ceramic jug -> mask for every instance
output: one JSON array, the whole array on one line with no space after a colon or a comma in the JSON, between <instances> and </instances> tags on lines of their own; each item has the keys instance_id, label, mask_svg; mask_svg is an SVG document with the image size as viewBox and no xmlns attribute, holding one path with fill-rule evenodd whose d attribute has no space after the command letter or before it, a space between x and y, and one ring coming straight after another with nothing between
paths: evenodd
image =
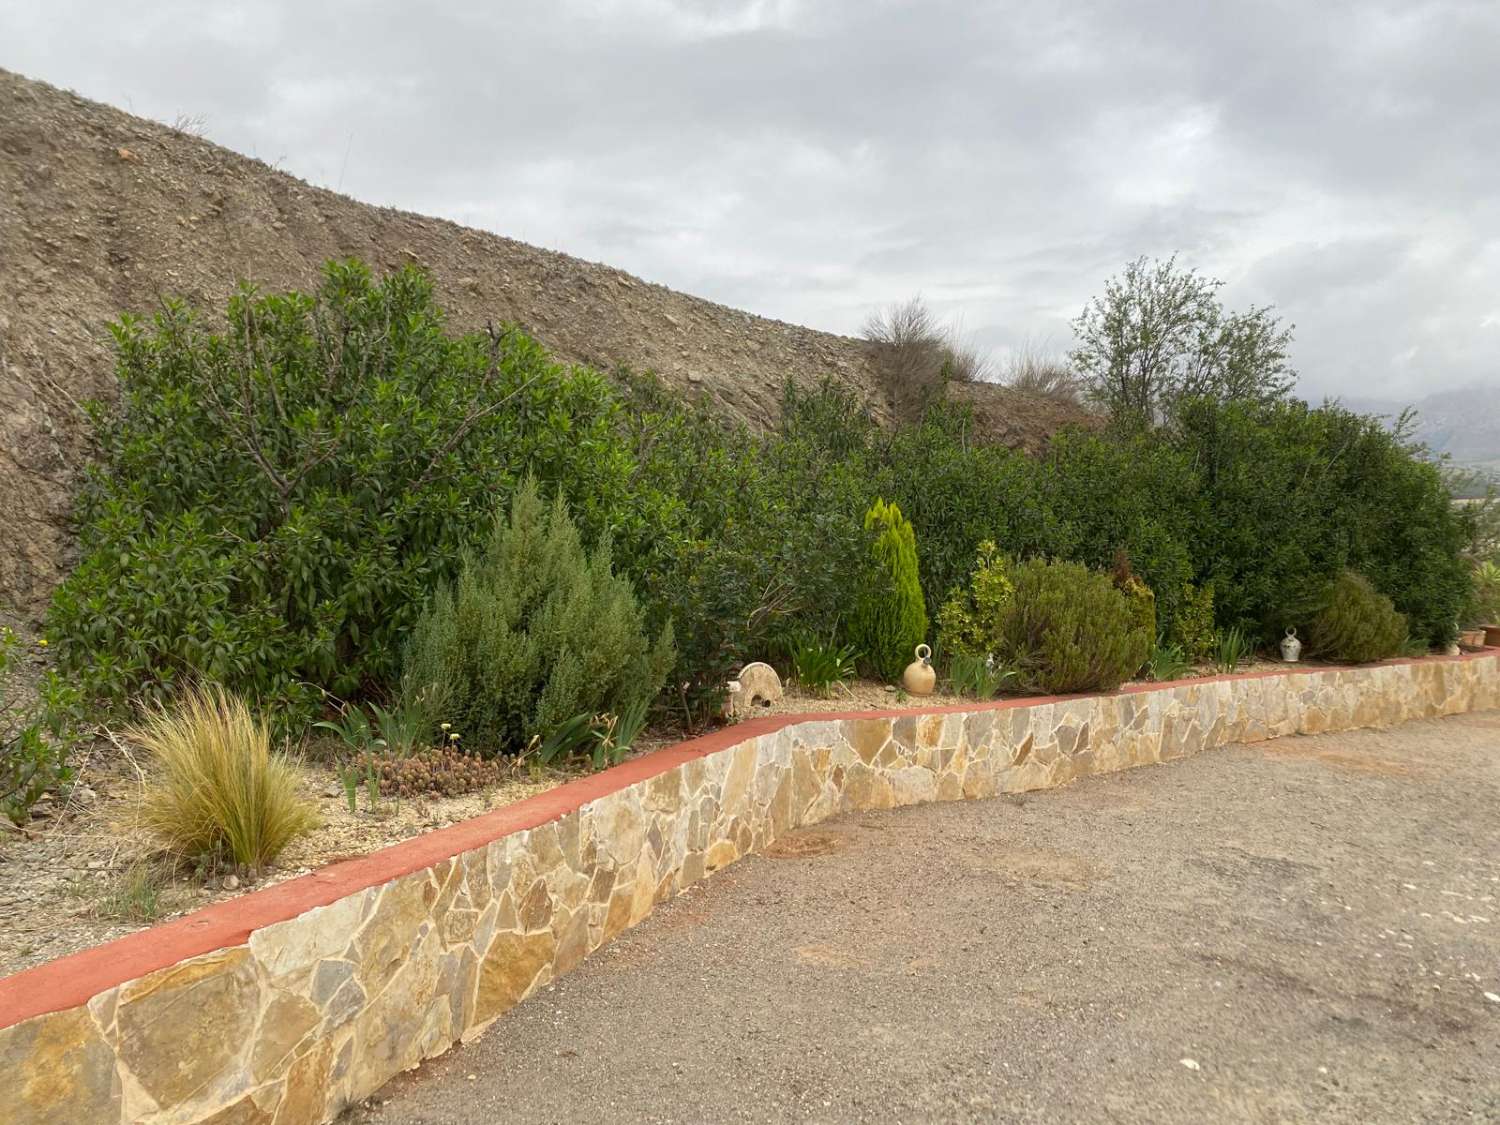
<instances>
[{"instance_id":1,"label":"ceramic jug","mask_svg":"<svg viewBox=\"0 0 1500 1125\"><path fill-rule=\"evenodd\" d=\"M1288 627L1285 635L1280 644L1280 649L1283 661L1290 663L1299 661L1303 643L1297 638L1295 628Z\"/></svg>"},{"instance_id":2,"label":"ceramic jug","mask_svg":"<svg viewBox=\"0 0 1500 1125\"><path fill-rule=\"evenodd\" d=\"M916 659L906 667L902 677L902 686L910 695L929 695L933 693L936 683L936 673L930 662L931 648L925 644L916 646L915 653Z\"/></svg>"}]
</instances>

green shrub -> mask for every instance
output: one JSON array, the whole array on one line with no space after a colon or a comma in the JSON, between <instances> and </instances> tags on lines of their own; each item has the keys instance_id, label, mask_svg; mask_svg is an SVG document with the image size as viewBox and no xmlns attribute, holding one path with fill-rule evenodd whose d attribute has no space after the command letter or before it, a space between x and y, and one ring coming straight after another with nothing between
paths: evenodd
<instances>
[{"instance_id":1,"label":"green shrub","mask_svg":"<svg viewBox=\"0 0 1500 1125\"><path fill-rule=\"evenodd\" d=\"M1054 694L1115 689L1143 666L1154 640L1140 625L1130 601L1116 589L1108 576L1072 562L1027 560L1013 569L1014 593L1000 630L1004 656L1016 669L1018 682L1027 690Z\"/></svg>"},{"instance_id":2,"label":"green shrub","mask_svg":"<svg viewBox=\"0 0 1500 1125\"><path fill-rule=\"evenodd\" d=\"M1015 589L1009 575L1010 560L1001 554L993 541L987 540L979 544L977 562L966 585L953 589L938 613L939 635L942 650L955 658L966 657L987 660L1000 650L999 631L1001 621Z\"/></svg>"},{"instance_id":3,"label":"green shrub","mask_svg":"<svg viewBox=\"0 0 1500 1125\"><path fill-rule=\"evenodd\" d=\"M865 515L865 530L871 534L871 566L867 578L855 598L855 609L850 622L850 638L871 670L882 679L893 683L912 659L915 648L926 639L928 620L919 580L915 536L911 525L897 506L878 499Z\"/></svg>"},{"instance_id":4,"label":"green shrub","mask_svg":"<svg viewBox=\"0 0 1500 1125\"><path fill-rule=\"evenodd\" d=\"M1470 619L1474 624L1500 624L1500 567L1493 561L1485 560L1475 569L1473 579L1473 598Z\"/></svg>"},{"instance_id":5,"label":"green shrub","mask_svg":"<svg viewBox=\"0 0 1500 1125\"><path fill-rule=\"evenodd\" d=\"M792 681L801 689L827 696L835 686L852 678L855 672L855 651L852 645L841 645L830 639L824 639L807 633L794 636L787 646Z\"/></svg>"},{"instance_id":6,"label":"green shrub","mask_svg":"<svg viewBox=\"0 0 1500 1125\"><path fill-rule=\"evenodd\" d=\"M1013 678L1014 671L997 664L992 656L967 653L954 653L949 661L947 680L954 693L982 700L992 698L1009 679Z\"/></svg>"},{"instance_id":7,"label":"green shrub","mask_svg":"<svg viewBox=\"0 0 1500 1125\"><path fill-rule=\"evenodd\" d=\"M461 551L481 533L497 496L506 497L527 470L558 483L591 534L609 528L629 501L631 458L616 434L618 404L601 375L554 366L536 344L516 330L448 335L428 277L410 268L374 282L365 266L331 262L319 293L264 296L245 286L228 302L228 331L212 331L180 303L169 302L149 326L126 315L114 328L121 397L117 409L94 411L100 456L78 502L81 563L57 592L49 621L63 672L106 701L163 695L184 679L206 678L305 718L324 688L343 698L396 679L400 645L434 584L450 578Z\"/></svg>"},{"instance_id":8,"label":"green shrub","mask_svg":"<svg viewBox=\"0 0 1500 1125\"><path fill-rule=\"evenodd\" d=\"M402 683L402 704L425 715L430 729L445 720L462 733L465 747L487 754L521 752L534 737L544 739L575 715L618 714L633 703L655 697L676 657L670 624L651 642L629 580L613 573L608 540L588 553L560 495L548 509L530 479L516 493L508 515L496 512L489 540L481 552L465 555L456 584L441 586L417 622L407 648Z\"/></svg>"},{"instance_id":9,"label":"green shrub","mask_svg":"<svg viewBox=\"0 0 1500 1125\"><path fill-rule=\"evenodd\" d=\"M1365 663L1389 658L1400 654L1408 638L1407 619L1395 609L1391 599L1378 592L1365 577L1347 569L1341 573L1329 587L1308 627L1308 646L1311 654L1326 659L1352 663Z\"/></svg>"},{"instance_id":10,"label":"green shrub","mask_svg":"<svg viewBox=\"0 0 1500 1125\"><path fill-rule=\"evenodd\" d=\"M1147 660L1148 673L1153 681L1166 682L1181 679L1193 670L1193 664L1179 643L1156 644Z\"/></svg>"},{"instance_id":11,"label":"green shrub","mask_svg":"<svg viewBox=\"0 0 1500 1125\"><path fill-rule=\"evenodd\" d=\"M1171 619L1167 634L1171 643L1179 647L1189 660L1204 660L1213 652L1215 645L1214 584L1210 580L1198 587L1190 583L1184 587L1176 610Z\"/></svg>"},{"instance_id":12,"label":"green shrub","mask_svg":"<svg viewBox=\"0 0 1500 1125\"><path fill-rule=\"evenodd\" d=\"M1133 571L1128 553L1123 548L1116 552L1112 574L1115 586L1130 602L1137 628L1146 631L1153 639L1153 644L1158 634L1156 601L1154 593Z\"/></svg>"},{"instance_id":13,"label":"green shrub","mask_svg":"<svg viewBox=\"0 0 1500 1125\"><path fill-rule=\"evenodd\" d=\"M1238 626L1232 626L1218 632L1215 637L1214 654L1214 663L1217 671L1224 674L1233 673L1254 654L1254 644Z\"/></svg>"},{"instance_id":14,"label":"green shrub","mask_svg":"<svg viewBox=\"0 0 1500 1125\"><path fill-rule=\"evenodd\" d=\"M77 692L53 671L43 676L35 692L30 694L20 682L19 672L23 658L20 640L10 628L0 626L0 814L18 825L26 820L30 810L43 793L66 782L72 776L68 758L79 740L80 700Z\"/></svg>"},{"instance_id":15,"label":"green shrub","mask_svg":"<svg viewBox=\"0 0 1500 1125\"><path fill-rule=\"evenodd\" d=\"M1470 576L1460 551L1469 540L1469 513L1453 505L1439 468L1408 442L1400 426L1392 433L1376 418L1359 416L1332 404L1316 409L1298 401L1268 404L1195 400L1182 403L1167 438L1198 467L1202 506L1191 537L1197 575L1214 580L1217 623L1252 628L1263 643L1275 643L1283 633L1286 608L1312 604L1345 567L1367 575L1408 615L1413 634L1438 645L1452 639L1454 626L1470 596Z\"/></svg>"},{"instance_id":16,"label":"green shrub","mask_svg":"<svg viewBox=\"0 0 1500 1125\"><path fill-rule=\"evenodd\" d=\"M153 705L126 735L150 754L151 767L142 797L140 816L144 830L170 851L189 858L211 857L256 870L274 859L292 839L317 825L316 811L298 794L299 771L286 757L271 752L271 734L240 699L216 687L188 687L170 708Z\"/></svg>"}]
</instances>

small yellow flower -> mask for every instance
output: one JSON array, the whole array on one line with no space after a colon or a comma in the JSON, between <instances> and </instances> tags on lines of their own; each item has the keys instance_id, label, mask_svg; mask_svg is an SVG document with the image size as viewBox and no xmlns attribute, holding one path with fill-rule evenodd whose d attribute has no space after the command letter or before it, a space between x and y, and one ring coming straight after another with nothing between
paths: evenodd
<instances>
[{"instance_id":1,"label":"small yellow flower","mask_svg":"<svg viewBox=\"0 0 1500 1125\"><path fill-rule=\"evenodd\" d=\"M451 727L451 724L447 722L440 723L440 729L445 732L449 731Z\"/></svg>"},{"instance_id":2,"label":"small yellow flower","mask_svg":"<svg viewBox=\"0 0 1500 1125\"><path fill-rule=\"evenodd\" d=\"M45 647L49 644L46 638L39 638L38 643L40 646Z\"/></svg>"}]
</instances>

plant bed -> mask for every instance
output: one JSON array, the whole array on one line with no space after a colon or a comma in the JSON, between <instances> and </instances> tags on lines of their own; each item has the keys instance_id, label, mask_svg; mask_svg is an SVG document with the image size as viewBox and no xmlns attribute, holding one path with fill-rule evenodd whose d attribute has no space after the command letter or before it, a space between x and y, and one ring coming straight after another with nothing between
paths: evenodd
<instances>
[{"instance_id":1,"label":"plant bed","mask_svg":"<svg viewBox=\"0 0 1500 1125\"><path fill-rule=\"evenodd\" d=\"M101 740L79 765L76 783L40 802L25 828L0 833L0 977L124 935L224 899L305 874L338 860L364 854L544 792L578 775L576 771L510 771L495 784L457 796L383 797L372 815L364 789L358 793L358 810L352 814L336 768L325 764L306 764L300 793L316 806L320 826L292 841L272 865L254 878L244 871L211 870L164 855L131 826L140 795L140 775L133 755ZM659 744L642 741L642 752Z\"/></svg>"}]
</instances>

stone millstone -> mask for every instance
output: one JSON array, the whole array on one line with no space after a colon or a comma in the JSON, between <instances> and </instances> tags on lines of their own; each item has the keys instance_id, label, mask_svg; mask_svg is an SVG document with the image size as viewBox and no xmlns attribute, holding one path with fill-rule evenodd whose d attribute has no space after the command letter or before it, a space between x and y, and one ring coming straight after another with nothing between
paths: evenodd
<instances>
[{"instance_id":1,"label":"stone millstone","mask_svg":"<svg viewBox=\"0 0 1500 1125\"><path fill-rule=\"evenodd\" d=\"M725 713L730 717L737 718L752 713L756 706L773 704L783 699L783 689L778 674L770 665L762 662L753 662L744 667L736 680L730 681Z\"/></svg>"}]
</instances>

